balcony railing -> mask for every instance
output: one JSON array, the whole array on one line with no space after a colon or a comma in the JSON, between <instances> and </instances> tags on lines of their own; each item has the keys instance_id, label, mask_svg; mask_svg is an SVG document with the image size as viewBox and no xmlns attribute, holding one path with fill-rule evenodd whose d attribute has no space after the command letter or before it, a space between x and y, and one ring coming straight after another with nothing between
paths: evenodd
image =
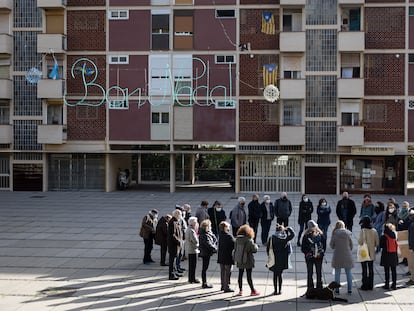
<instances>
[{"instance_id":1,"label":"balcony railing","mask_svg":"<svg viewBox=\"0 0 414 311\"><path fill-rule=\"evenodd\" d=\"M42 8L65 8L67 4L67 1L65 0L37 0L37 7Z\"/></svg>"},{"instance_id":2,"label":"balcony railing","mask_svg":"<svg viewBox=\"0 0 414 311\"><path fill-rule=\"evenodd\" d=\"M360 146L364 145L364 126L338 126L337 136L338 142L337 141L338 146Z\"/></svg>"},{"instance_id":3,"label":"balcony railing","mask_svg":"<svg viewBox=\"0 0 414 311\"><path fill-rule=\"evenodd\" d=\"M280 126L279 133L279 141L280 145L305 145L305 126Z\"/></svg>"},{"instance_id":4,"label":"balcony railing","mask_svg":"<svg viewBox=\"0 0 414 311\"><path fill-rule=\"evenodd\" d=\"M8 79L0 79L0 99L10 99L12 98L12 94L13 86L12 80Z\"/></svg>"},{"instance_id":5,"label":"balcony railing","mask_svg":"<svg viewBox=\"0 0 414 311\"><path fill-rule=\"evenodd\" d=\"M43 125L38 125L38 143L41 144L62 144L66 142L67 140L67 126L62 124L41 124Z\"/></svg>"},{"instance_id":6,"label":"balcony railing","mask_svg":"<svg viewBox=\"0 0 414 311\"><path fill-rule=\"evenodd\" d=\"M0 144L11 144L13 141L13 129L12 125L7 124L4 124L0 125Z\"/></svg>"},{"instance_id":7,"label":"balcony railing","mask_svg":"<svg viewBox=\"0 0 414 311\"><path fill-rule=\"evenodd\" d=\"M3 10L10 11L11 11L13 7L13 0L0 0L0 10L5 11Z\"/></svg>"},{"instance_id":8,"label":"balcony railing","mask_svg":"<svg viewBox=\"0 0 414 311\"><path fill-rule=\"evenodd\" d=\"M65 53L67 48L66 36L61 34L38 34L37 48L37 52L40 53L49 53L53 50L53 53Z\"/></svg>"},{"instance_id":9,"label":"balcony railing","mask_svg":"<svg viewBox=\"0 0 414 311\"><path fill-rule=\"evenodd\" d=\"M305 32L281 32L280 35L280 51L283 52L305 52L306 48L306 39Z\"/></svg>"},{"instance_id":10,"label":"balcony railing","mask_svg":"<svg viewBox=\"0 0 414 311\"><path fill-rule=\"evenodd\" d=\"M37 98L46 99L62 99L64 94L65 85L65 81L63 80L43 79L38 82L38 89Z\"/></svg>"}]
</instances>

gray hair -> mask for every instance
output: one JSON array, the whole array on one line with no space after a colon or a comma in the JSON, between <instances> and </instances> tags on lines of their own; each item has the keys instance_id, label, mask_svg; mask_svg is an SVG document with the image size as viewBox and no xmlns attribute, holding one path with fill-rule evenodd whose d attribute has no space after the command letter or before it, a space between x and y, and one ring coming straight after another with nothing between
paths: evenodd
<instances>
[{"instance_id":1,"label":"gray hair","mask_svg":"<svg viewBox=\"0 0 414 311\"><path fill-rule=\"evenodd\" d=\"M188 221L189 226L191 226L195 224L197 224L198 220L197 217L192 216L192 217L189 218Z\"/></svg>"}]
</instances>

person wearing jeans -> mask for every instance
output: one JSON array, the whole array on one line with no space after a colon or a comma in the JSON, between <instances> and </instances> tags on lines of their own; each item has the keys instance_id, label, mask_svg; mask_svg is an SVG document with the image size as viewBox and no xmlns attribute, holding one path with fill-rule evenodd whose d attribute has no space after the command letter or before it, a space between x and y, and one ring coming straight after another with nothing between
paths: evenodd
<instances>
[{"instance_id":1,"label":"person wearing jeans","mask_svg":"<svg viewBox=\"0 0 414 311\"><path fill-rule=\"evenodd\" d=\"M348 293L352 293L352 274L351 270L354 265L352 253L353 246L352 239L352 234L349 230L345 229L345 224L342 220L338 220L335 225L330 242L330 247L333 249L332 266L335 270L335 281L340 284L340 277L341 269L345 270L347 281L347 287ZM339 289L336 289L336 292L339 293Z\"/></svg>"}]
</instances>

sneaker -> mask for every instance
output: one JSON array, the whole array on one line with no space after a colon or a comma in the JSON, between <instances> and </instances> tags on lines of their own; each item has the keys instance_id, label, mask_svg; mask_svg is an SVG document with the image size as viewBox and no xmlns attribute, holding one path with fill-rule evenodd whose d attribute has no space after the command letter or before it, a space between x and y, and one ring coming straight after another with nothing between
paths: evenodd
<instances>
[{"instance_id":1,"label":"sneaker","mask_svg":"<svg viewBox=\"0 0 414 311\"><path fill-rule=\"evenodd\" d=\"M240 290L238 294L235 296L243 296L243 292Z\"/></svg>"},{"instance_id":2,"label":"sneaker","mask_svg":"<svg viewBox=\"0 0 414 311\"><path fill-rule=\"evenodd\" d=\"M252 291L251 292L250 296L259 296L260 294L261 293L256 290L254 290Z\"/></svg>"}]
</instances>

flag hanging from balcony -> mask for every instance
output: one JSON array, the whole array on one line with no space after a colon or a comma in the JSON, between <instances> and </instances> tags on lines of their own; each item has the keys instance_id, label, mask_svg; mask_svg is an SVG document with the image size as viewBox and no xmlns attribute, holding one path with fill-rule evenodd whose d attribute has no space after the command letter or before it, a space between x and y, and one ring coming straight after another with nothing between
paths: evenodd
<instances>
[{"instance_id":1,"label":"flag hanging from balcony","mask_svg":"<svg viewBox=\"0 0 414 311\"><path fill-rule=\"evenodd\" d=\"M277 74L278 68L277 64L265 64L263 67L263 80L265 88L268 85L273 84L271 85L276 85L277 78Z\"/></svg>"},{"instance_id":2,"label":"flag hanging from balcony","mask_svg":"<svg viewBox=\"0 0 414 311\"><path fill-rule=\"evenodd\" d=\"M272 13L268 12L263 12L262 15L262 25L261 32L270 35L274 35L275 33L275 23L274 16Z\"/></svg>"},{"instance_id":3,"label":"flag hanging from balcony","mask_svg":"<svg viewBox=\"0 0 414 311\"><path fill-rule=\"evenodd\" d=\"M50 79L57 80L59 79L59 70L58 63L55 57L53 55L54 63L53 67L52 69L48 76Z\"/></svg>"}]
</instances>

